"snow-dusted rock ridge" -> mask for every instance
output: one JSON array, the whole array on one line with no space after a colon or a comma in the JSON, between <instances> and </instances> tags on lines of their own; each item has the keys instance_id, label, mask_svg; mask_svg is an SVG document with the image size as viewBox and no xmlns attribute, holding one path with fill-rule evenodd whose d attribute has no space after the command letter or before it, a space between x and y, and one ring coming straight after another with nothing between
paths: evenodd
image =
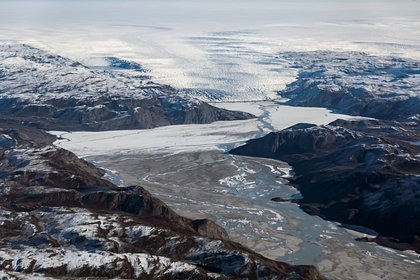
<instances>
[{"instance_id":1,"label":"snow-dusted rock ridge","mask_svg":"<svg viewBox=\"0 0 420 280\"><path fill-rule=\"evenodd\" d=\"M246 119L253 115L240 112L233 112L214 107L208 104L187 96L180 91L169 86L153 83L140 65L113 57L108 58L109 66L104 70L89 68L77 62L27 45L10 43L0 43L0 108L1 118L18 122L24 121L34 126L51 129L82 130L108 130L113 129L150 128L163 125L197 123L208 123L221 120Z\"/></svg>"},{"instance_id":2,"label":"snow-dusted rock ridge","mask_svg":"<svg viewBox=\"0 0 420 280\"><path fill-rule=\"evenodd\" d=\"M290 99L289 104L299 106L327 107L337 112L353 115L357 115L390 120L406 120L410 118L420 118L420 61L393 57L380 57L358 52L312 51L314 52L298 52L282 53L280 57L291 62L300 71L296 81L288 85L286 89L278 94Z\"/></svg>"}]
</instances>

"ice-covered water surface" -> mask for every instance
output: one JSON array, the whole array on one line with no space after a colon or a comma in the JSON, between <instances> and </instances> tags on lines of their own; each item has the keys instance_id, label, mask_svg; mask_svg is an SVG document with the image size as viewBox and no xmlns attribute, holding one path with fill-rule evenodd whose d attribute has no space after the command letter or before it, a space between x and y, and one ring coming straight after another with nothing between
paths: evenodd
<instances>
[{"instance_id":1,"label":"ice-covered water surface","mask_svg":"<svg viewBox=\"0 0 420 280\"><path fill-rule=\"evenodd\" d=\"M272 101L264 102L232 103L217 103L217 106L228 109L249 112L259 117L255 119L240 121L225 121L208 124L199 124L168 126L144 130L125 130L94 132L52 132L63 138L56 143L65 148L70 150L83 157L101 155L110 153L127 154L140 153L155 154L170 153L174 154L206 150L226 150L226 146L230 147L246 141L257 136L262 136L274 130L282 129L301 122L317 124L326 124L339 118L347 119L354 117L332 113L328 110L323 108L307 108L286 106Z\"/></svg>"},{"instance_id":2,"label":"ice-covered water surface","mask_svg":"<svg viewBox=\"0 0 420 280\"><path fill-rule=\"evenodd\" d=\"M80 61L91 66L105 66L109 56L135 61L151 71L151 75L159 82L186 89L191 94L204 99L219 100L259 100L273 97L276 91L281 89L295 77L296 69L290 68L289 62L279 58L277 54L282 51L333 50L367 51L374 54L398 55L407 57L420 58L420 3L416 1L342 1L322 0L315 3L309 0L289 1L262 0L196 1L187 0L175 1L164 0L154 1L80 1L27 0L9 1L1 2L0 15L0 39L24 41Z\"/></svg>"}]
</instances>

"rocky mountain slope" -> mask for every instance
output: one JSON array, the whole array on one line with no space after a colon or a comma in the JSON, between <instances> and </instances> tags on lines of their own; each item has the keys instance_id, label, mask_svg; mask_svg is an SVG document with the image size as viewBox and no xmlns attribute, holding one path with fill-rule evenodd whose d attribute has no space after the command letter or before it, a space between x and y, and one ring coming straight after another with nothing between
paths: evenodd
<instances>
[{"instance_id":1,"label":"rocky mountain slope","mask_svg":"<svg viewBox=\"0 0 420 280\"><path fill-rule=\"evenodd\" d=\"M411 249L420 253L420 144L419 122L403 123L372 120L360 120L348 121L338 120L325 126L318 126L307 124L299 124L279 132L273 132L260 139L251 140L245 145L232 150L231 154L272 158L288 162L293 166L295 174L291 181L302 193L303 199L297 201L306 212L346 224L360 225L373 229L379 233L379 237L366 241L375 241L383 245L401 249ZM274 199L282 202L281 198Z\"/></svg>"},{"instance_id":2,"label":"rocky mountain slope","mask_svg":"<svg viewBox=\"0 0 420 280\"><path fill-rule=\"evenodd\" d=\"M289 105L302 106L327 107L337 112L353 115L359 115L381 119L405 121L409 119L420 119L420 62L413 60L394 57L379 57L357 52L312 51L314 52L293 52L281 54L281 58L290 62L299 72L297 80L287 86L285 90L279 93L283 97L290 98Z\"/></svg>"},{"instance_id":3,"label":"rocky mountain slope","mask_svg":"<svg viewBox=\"0 0 420 280\"><path fill-rule=\"evenodd\" d=\"M280 57L290 62L299 72L296 81L288 85L286 89L278 94L289 99L288 104L298 106L327 107L337 112L360 116L372 117L378 120L360 120L348 121L338 120L326 126L316 126L308 124L299 124L279 132L269 134L263 138L252 140L245 145L230 152L234 154L272 158L285 161L292 165L296 174L290 181L302 192L303 200L297 201L305 211L332 220L347 224L359 225L374 229L379 233L378 237L365 240L400 249L413 249L420 253L420 157L420 62L396 57L378 57L359 52L312 51L282 53ZM277 201L283 201L282 197L272 198Z\"/></svg>"},{"instance_id":4,"label":"rocky mountain slope","mask_svg":"<svg viewBox=\"0 0 420 280\"><path fill-rule=\"evenodd\" d=\"M24 122L36 127L46 128L52 130L84 130L141 129L174 124L205 123L223 120L244 119L254 117L247 113L227 111L196 100L171 87L154 83L145 75L145 71L140 65L113 57L108 58L109 67L102 69L92 69L72 60L26 45L11 43L0 43L0 120L6 121Z\"/></svg>"},{"instance_id":5,"label":"rocky mountain slope","mask_svg":"<svg viewBox=\"0 0 420 280\"><path fill-rule=\"evenodd\" d=\"M38 129L9 124L7 128L0 128L0 276L4 279L32 279L36 277L69 277L73 279L79 277L91 277L153 279L323 279L313 266L293 266L267 259L230 240L223 229L210 220L192 220L179 216L161 201L139 186L119 187L104 179L104 172L77 157L68 151L52 146L53 137Z\"/></svg>"}]
</instances>

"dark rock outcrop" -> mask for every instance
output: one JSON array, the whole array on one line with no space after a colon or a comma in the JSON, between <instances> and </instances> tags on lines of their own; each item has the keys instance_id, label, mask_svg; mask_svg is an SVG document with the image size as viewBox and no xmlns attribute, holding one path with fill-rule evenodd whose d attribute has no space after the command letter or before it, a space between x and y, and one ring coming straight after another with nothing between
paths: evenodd
<instances>
[{"instance_id":1,"label":"dark rock outcrop","mask_svg":"<svg viewBox=\"0 0 420 280\"><path fill-rule=\"evenodd\" d=\"M303 210L309 213L342 223L360 225L373 229L379 233L379 237L371 240L386 246L402 249L413 249L420 253L420 161L418 156L420 152L420 134L416 123L400 123L371 120L360 120L350 121L338 120L325 126L318 126L306 124L299 124L279 132L271 133L260 139L251 140L245 145L232 150L231 154L272 158L288 162L293 166L295 174L291 181L301 192L303 196L299 203Z\"/></svg>"}]
</instances>

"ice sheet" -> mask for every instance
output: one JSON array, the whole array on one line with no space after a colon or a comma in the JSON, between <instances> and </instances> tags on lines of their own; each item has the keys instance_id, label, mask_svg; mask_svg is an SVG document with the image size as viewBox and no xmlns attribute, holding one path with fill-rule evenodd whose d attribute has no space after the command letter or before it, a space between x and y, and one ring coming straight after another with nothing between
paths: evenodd
<instances>
[{"instance_id":1,"label":"ice sheet","mask_svg":"<svg viewBox=\"0 0 420 280\"><path fill-rule=\"evenodd\" d=\"M177 87L190 89L192 95L213 100L259 100L275 97L275 92L293 80L297 69L290 68L288 62L277 58L277 54L283 51L327 50L350 51L363 51L379 55L395 55L420 59L420 2L407 0L395 1L340 1L322 0L314 2L309 0L289 1L260 0L194 1L185 0L175 1L162 0L154 1L74 1L25 0L21 1L2 1L0 12L0 40L15 40L25 42L77 60L89 66L103 66L105 57L112 56L134 61L151 70L151 74L156 81Z\"/></svg>"}]
</instances>

